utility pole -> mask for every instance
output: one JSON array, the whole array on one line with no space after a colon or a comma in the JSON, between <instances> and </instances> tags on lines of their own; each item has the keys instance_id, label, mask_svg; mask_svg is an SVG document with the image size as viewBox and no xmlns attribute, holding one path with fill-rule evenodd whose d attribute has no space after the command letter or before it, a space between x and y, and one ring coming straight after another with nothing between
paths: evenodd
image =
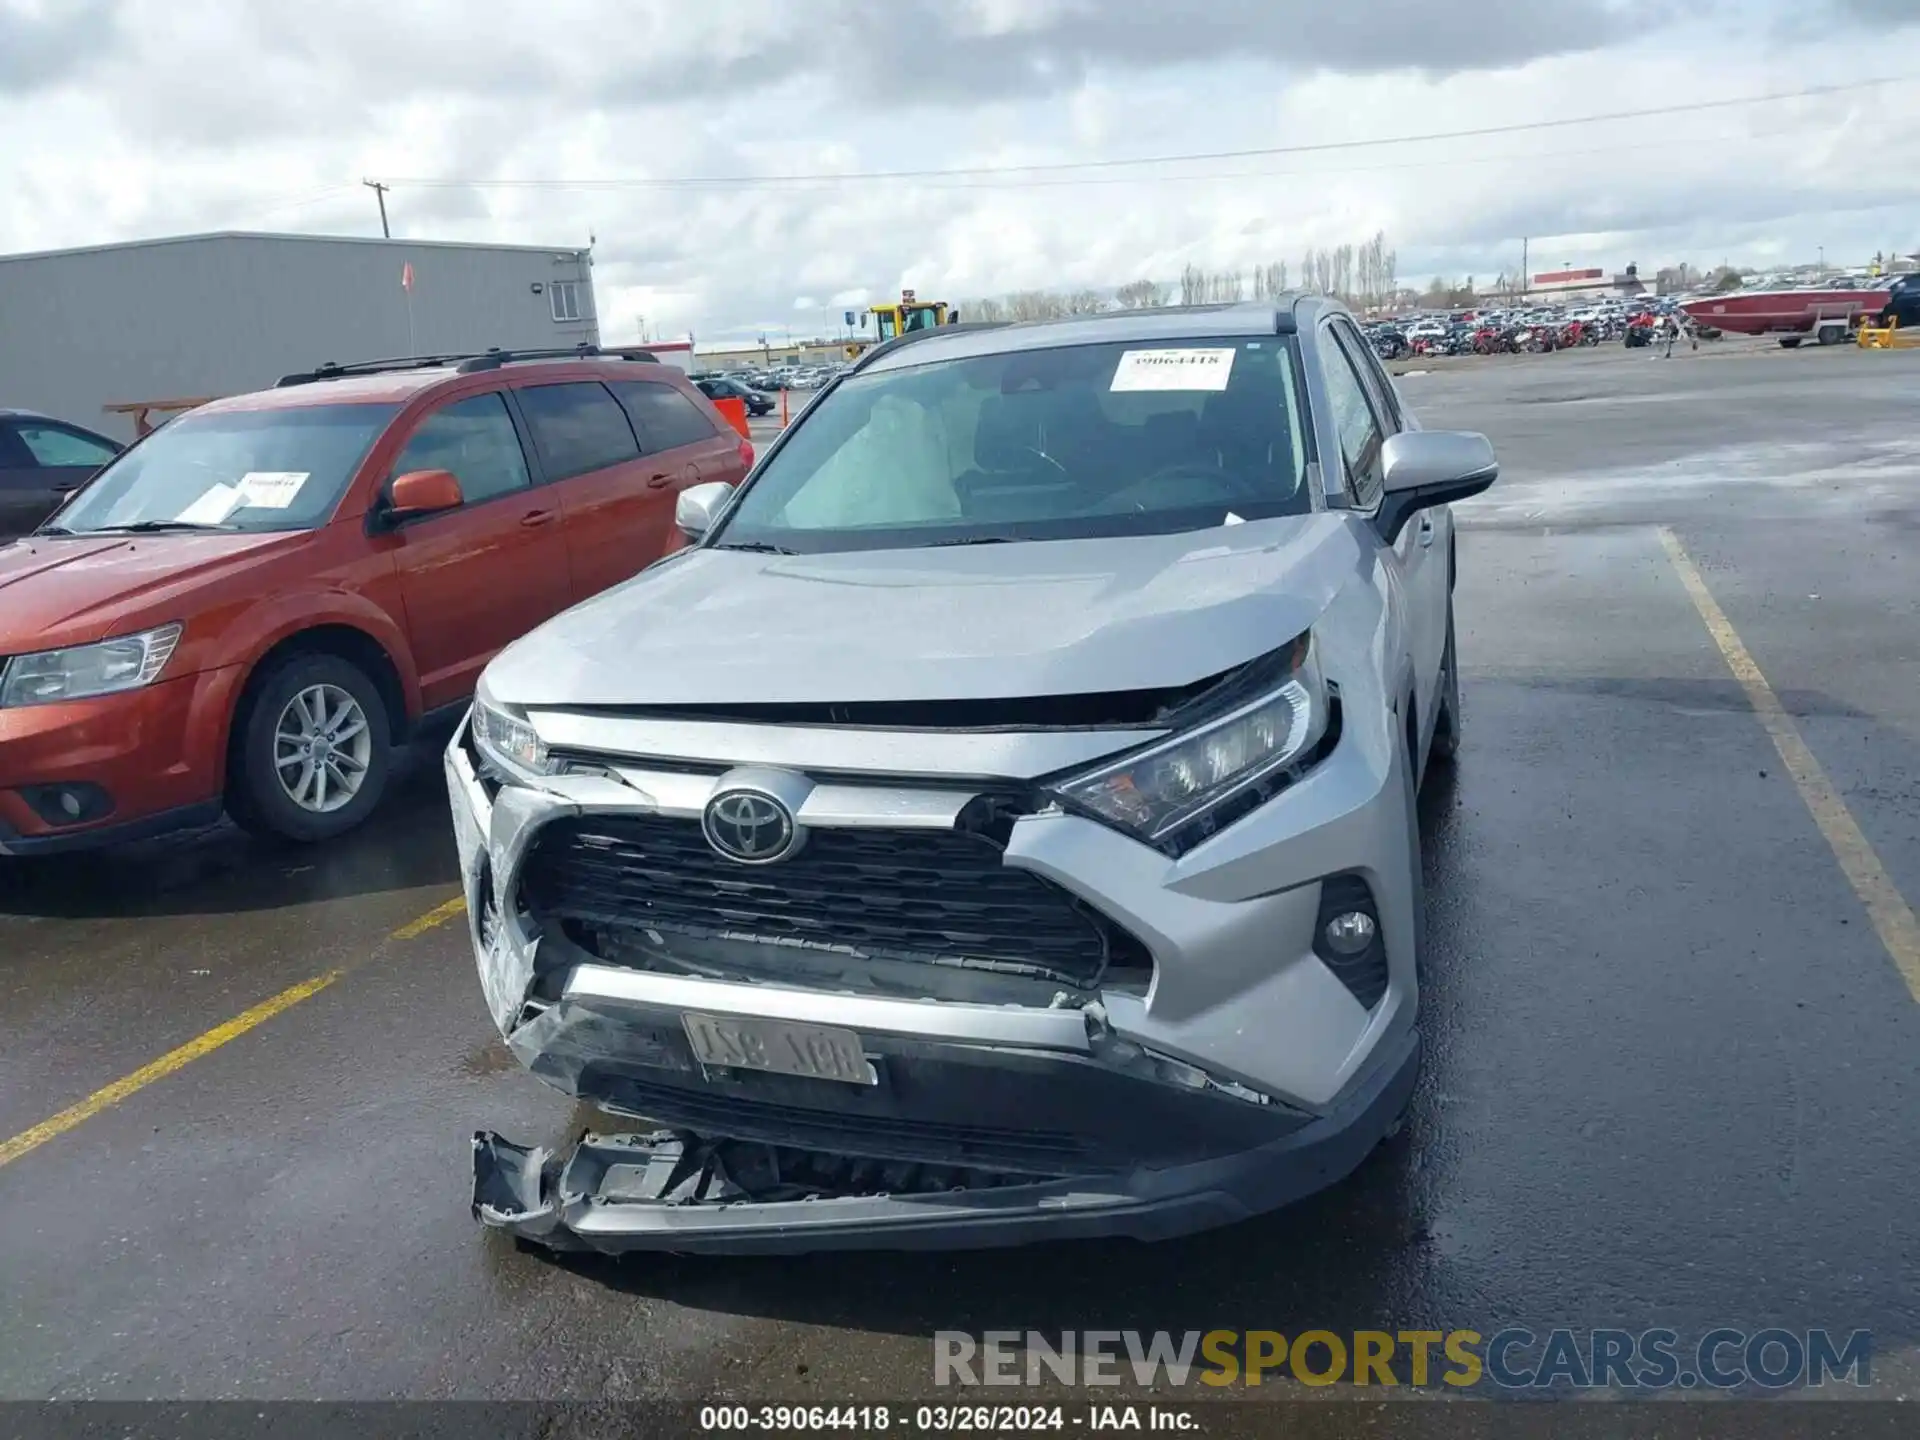
<instances>
[{"instance_id":1,"label":"utility pole","mask_svg":"<svg viewBox=\"0 0 1920 1440\"><path fill-rule=\"evenodd\" d=\"M384 183L371 180L363 180L363 185L373 190L376 194L378 202L383 234L383 238L391 238L384 198L385 193L390 187Z\"/></svg>"},{"instance_id":2,"label":"utility pole","mask_svg":"<svg viewBox=\"0 0 1920 1440\"><path fill-rule=\"evenodd\" d=\"M1530 289L1529 252L1530 237L1523 237L1523 259L1520 279L1521 285L1521 294L1524 299Z\"/></svg>"}]
</instances>

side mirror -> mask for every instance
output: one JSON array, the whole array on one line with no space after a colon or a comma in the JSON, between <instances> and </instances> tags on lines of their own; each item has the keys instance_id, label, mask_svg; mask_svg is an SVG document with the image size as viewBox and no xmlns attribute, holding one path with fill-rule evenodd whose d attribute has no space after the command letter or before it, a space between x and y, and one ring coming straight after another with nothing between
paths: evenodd
<instances>
[{"instance_id":1,"label":"side mirror","mask_svg":"<svg viewBox=\"0 0 1920 1440\"><path fill-rule=\"evenodd\" d=\"M696 540L705 535L732 495L734 487L724 482L709 482L689 487L678 495L675 511L675 524L688 538Z\"/></svg>"},{"instance_id":2,"label":"side mirror","mask_svg":"<svg viewBox=\"0 0 1920 1440\"><path fill-rule=\"evenodd\" d=\"M442 469L409 472L394 478L388 489L387 514L396 520L459 508L464 502L464 496L458 480L452 472Z\"/></svg>"},{"instance_id":3,"label":"side mirror","mask_svg":"<svg viewBox=\"0 0 1920 1440\"><path fill-rule=\"evenodd\" d=\"M1384 540L1392 545L1411 516L1421 510L1470 497L1486 491L1498 476L1498 462L1487 437L1478 433L1411 430L1394 435L1385 442L1382 453L1385 494L1374 522Z\"/></svg>"}]
</instances>

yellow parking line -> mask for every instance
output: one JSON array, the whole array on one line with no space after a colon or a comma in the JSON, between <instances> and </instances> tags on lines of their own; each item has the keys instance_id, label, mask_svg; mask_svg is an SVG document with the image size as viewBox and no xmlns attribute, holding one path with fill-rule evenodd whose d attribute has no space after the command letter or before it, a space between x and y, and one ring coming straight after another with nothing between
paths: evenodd
<instances>
[{"instance_id":1,"label":"yellow parking line","mask_svg":"<svg viewBox=\"0 0 1920 1440\"><path fill-rule=\"evenodd\" d=\"M0 1168L78 1126L143 1089L220 1048L333 984L355 967L347 966L328 971L280 992L102 1088L73 1105L0 1143ZM456 899L443 904L392 932L389 939L404 941L413 939L464 912L464 901Z\"/></svg>"},{"instance_id":2,"label":"yellow parking line","mask_svg":"<svg viewBox=\"0 0 1920 1440\"><path fill-rule=\"evenodd\" d=\"M1662 526L1659 534L1673 567L1735 678L1741 685L1840 868L1866 910L1874 928L1916 1002L1920 1002L1920 922L1899 891L1838 792L1834 788L1672 529Z\"/></svg>"},{"instance_id":3,"label":"yellow parking line","mask_svg":"<svg viewBox=\"0 0 1920 1440\"><path fill-rule=\"evenodd\" d=\"M465 912L465 900L460 897L455 897L394 931L391 939L403 941L411 940Z\"/></svg>"}]
</instances>

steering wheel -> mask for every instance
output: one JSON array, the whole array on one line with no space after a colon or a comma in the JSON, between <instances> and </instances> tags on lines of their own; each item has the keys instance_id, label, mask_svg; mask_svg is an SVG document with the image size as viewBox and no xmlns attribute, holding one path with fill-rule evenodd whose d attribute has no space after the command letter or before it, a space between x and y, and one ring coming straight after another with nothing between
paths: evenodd
<instances>
[{"instance_id":1,"label":"steering wheel","mask_svg":"<svg viewBox=\"0 0 1920 1440\"><path fill-rule=\"evenodd\" d=\"M1188 502L1204 504L1217 500L1251 499L1256 497L1256 488L1244 475L1199 462L1190 460L1174 462L1107 496L1108 505L1140 511L1148 509L1147 501L1158 498L1155 492L1170 483L1185 480L1200 480L1213 487L1214 493Z\"/></svg>"}]
</instances>

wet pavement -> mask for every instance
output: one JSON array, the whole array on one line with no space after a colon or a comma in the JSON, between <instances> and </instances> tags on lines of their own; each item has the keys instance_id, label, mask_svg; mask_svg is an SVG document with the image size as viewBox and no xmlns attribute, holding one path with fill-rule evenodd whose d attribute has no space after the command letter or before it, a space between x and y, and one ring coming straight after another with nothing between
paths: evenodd
<instances>
[{"instance_id":1,"label":"wet pavement","mask_svg":"<svg viewBox=\"0 0 1920 1440\"><path fill-rule=\"evenodd\" d=\"M934 1330L1590 1328L1872 1329L1878 1376L1899 1385L1920 1340L1911 1197L1920 1186L1920 1003L1916 1003L1679 578L1659 526L1689 555L1907 903L1920 903L1920 445L1912 418L1920 355L1725 346L1665 361L1618 349L1433 369L1400 382L1427 424L1486 430L1503 453L1502 485L1460 510L1465 746L1458 768L1423 800L1430 935L1426 1070L1411 1126L1335 1189L1281 1214L1176 1244L1087 1244L962 1256L555 1260L480 1231L467 1217L468 1134L485 1125L522 1140L558 1139L586 1118L509 1063L485 1016L460 922L413 927L453 895L454 858L431 753L402 781L369 831L323 851L264 848L226 829L107 854L0 867L0 1143L294 983L345 970L314 995L0 1167L0 1397L793 1397L828 1403L926 1393Z\"/></svg>"}]
</instances>

